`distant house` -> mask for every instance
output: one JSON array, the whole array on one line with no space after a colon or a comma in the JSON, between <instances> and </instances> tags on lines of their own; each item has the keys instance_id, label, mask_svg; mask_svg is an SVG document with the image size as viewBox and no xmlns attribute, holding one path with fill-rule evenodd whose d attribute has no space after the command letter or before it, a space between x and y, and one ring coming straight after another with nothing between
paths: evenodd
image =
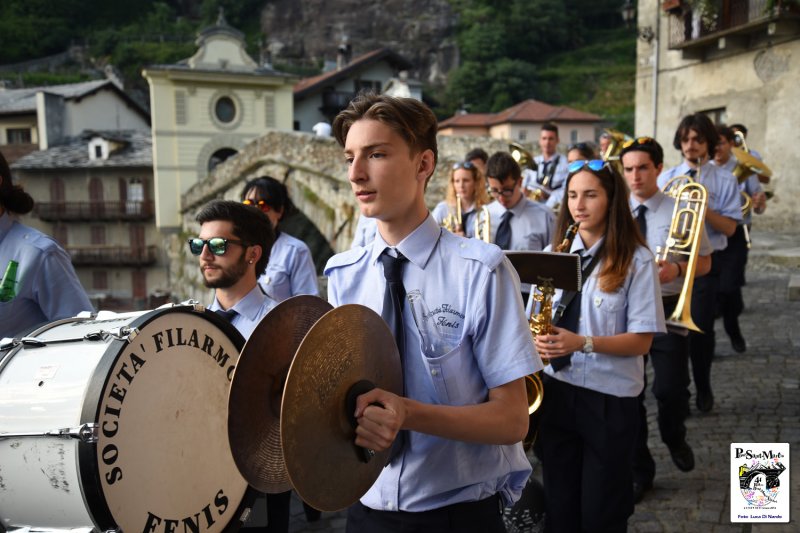
<instances>
[{"instance_id":1,"label":"distant house","mask_svg":"<svg viewBox=\"0 0 800 533\"><path fill-rule=\"evenodd\" d=\"M44 150L87 129L120 129L150 132L150 115L144 108L109 79L78 83L17 89L0 89L0 150L10 163L35 150Z\"/></svg>"},{"instance_id":2,"label":"distant house","mask_svg":"<svg viewBox=\"0 0 800 533\"><path fill-rule=\"evenodd\" d=\"M412 80L407 80L401 73L413 67L412 63L389 48L383 48L369 52L350 60L348 46L339 46L339 53L336 69L299 81L294 87L294 130L311 132L314 125L320 122L331 122L339 112L346 107L355 95L361 91L371 91L381 93L391 84L397 90L408 91L408 96L421 99L421 84Z\"/></svg>"},{"instance_id":3,"label":"distant house","mask_svg":"<svg viewBox=\"0 0 800 533\"><path fill-rule=\"evenodd\" d=\"M484 136L518 142L534 143L538 139L542 124L553 123L559 128L559 136L562 143L572 143L580 141L594 141L604 124L602 117L564 106L555 106L535 100L529 99L497 113L467 113L457 114L439 123L439 134L444 135L469 136Z\"/></svg>"},{"instance_id":4,"label":"distant house","mask_svg":"<svg viewBox=\"0 0 800 533\"><path fill-rule=\"evenodd\" d=\"M153 199L152 143L150 133L131 130L99 131L86 130L81 135L62 140L61 144L33 152L19 159L11 166L15 177L35 199L34 211L25 217L27 223L54 237L69 252L81 282L98 307L106 309L146 309L164 302L152 301L153 292L167 289L165 253L162 246L163 239L155 225Z\"/></svg>"},{"instance_id":5,"label":"distant house","mask_svg":"<svg viewBox=\"0 0 800 533\"><path fill-rule=\"evenodd\" d=\"M199 49L193 56L176 64L150 66L142 71L150 86L153 128L156 216L157 227L177 231L180 227L181 196L202 179L206 178L214 167L271 129L291 130L293 111L292 88L297 78L255 62L245 51L244 34L229 26L221 14L216 24L201 31L196 42Z\"/></svg>"}]
</instances>

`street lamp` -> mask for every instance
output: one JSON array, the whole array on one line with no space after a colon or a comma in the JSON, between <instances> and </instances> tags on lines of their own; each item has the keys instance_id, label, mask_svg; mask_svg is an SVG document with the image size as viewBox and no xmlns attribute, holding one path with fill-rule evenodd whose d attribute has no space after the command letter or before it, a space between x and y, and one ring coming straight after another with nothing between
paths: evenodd
<instances>
[{"instance_id":1,"label":"street lamp","mask_svg":"<svg viewBox=\"0 0 800 533\"><path fill-rule=\"evenodd\" d=\"M620 9L621 15L625 23L626 28L630 27L630 23L634 20L636 13L636 7L631 0L625 0L625 2Z\"/></svg>"}]
</instances>

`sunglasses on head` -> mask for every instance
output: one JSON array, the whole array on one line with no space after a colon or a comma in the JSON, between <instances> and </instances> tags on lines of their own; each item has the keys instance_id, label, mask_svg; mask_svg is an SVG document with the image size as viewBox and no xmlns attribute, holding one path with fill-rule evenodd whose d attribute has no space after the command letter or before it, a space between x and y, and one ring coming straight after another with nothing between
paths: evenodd
<instances>
[{"instance_id":1,"label":"sunglasses on head","mask_svg":"<svg viewBox=\"0 0 800 533\"><path fill-rule=\"evenodd\" d=\"M249 199L242 200L242 204L249 206L253 206L258 208L265 212L270 211L270 206L266 202L266 201L262 199L257 201Z\"/></svg>"},{"instance_id":2,"label":"sunglasses on head","mask_svg":"<svg viewBox=\"0 0 800 533\"><path fill-rule=\"evenodd\" d=\"M242 241L230 239L226 239L221 237L214 237L206 239L197 238L189 238L188 241L190 251L193 255L198 256L202 254L203 248L207 245L211 253L217 256L221 256L225 254L227 249L227 244L237 244L243 246L250 246Z\"/></svg>"},{"instance_id":3,"label":"sunglasses on head","mask_svg":"<svg viewBox=\"0 0 800 533\"><path fill-rule=\"evenodd\" d=\"M470 161L461 161L453 164L452 168L453 170L462 169L472 170L476 166Z\"/></svg>"},{"instance_id":4,"label":"sunglasses on head","mask_svg":"<svg viewBox=\"0 0 800 533\"><path fill-rule=\"evenodd\" d=\"M646 145L655 143L654 139L650 137L641 137L629 140L623 143L622 148L626 149L634 145Z\"/></svg>"},{"instance_id":5,"label":"sunglasses on head","mask_svg":"<svg viewBox=\"0 0 800 533\"><path fill-rule=\"evenodd\" d=\"M569 174L573 174L583 169L588 167L591 171L596 172L600 171L607 165L607 161L596 159L594 160L578 160L571 163L567 166Z\"/></svg>"}]
</instances>

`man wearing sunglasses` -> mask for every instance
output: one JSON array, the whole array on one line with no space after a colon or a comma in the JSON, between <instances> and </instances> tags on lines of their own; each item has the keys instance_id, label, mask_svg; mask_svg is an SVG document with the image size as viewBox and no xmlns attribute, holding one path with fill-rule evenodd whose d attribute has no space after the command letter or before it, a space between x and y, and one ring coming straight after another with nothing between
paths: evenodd
<instances>
[{"instance_id":1,"label":"man wearing sunglasses","mask_svg":"<svg viewBox=\"0 0 800 533\"><path fill-rule=\"evenodd\" d=\"M681 152L684 159L681 164L663 172L658 179L658 186L663 188L672 177L684 175L691 176L708 190L708 204L705 217L705 226L710 244L713 249L711 270L706 276L697 279L693 287L692 308L692 319L704 333L689 332L689 350L696 393L695 403L700 412L709 412L713 407L714 399L711 387L710 373L715 350L714 314L721 273L727 266L721 252L728 246L728 237L733 235L742 219L737 179L729 172L712 164L719 138L716 128L709 118L700 112L683 118L674 136L673 146Z\"/></svg>"},{"instance_id":2,"label":"man wearing sunglasses","mask_svg":"<svg viewBox=\"0 0 800 533\"><path fill-rule=\"evenodd\" d=\"M652 389L657 401L658 423L661 438L668 448L674 464L681 470L687 472L694 468L694 454L686 439L685 420L689 413L689 385L688 340L685 333L668 328L667 335L654 336L649 355L654 373ZM630 190L630 206L650 249L654 253L665 246L670 233L675 203L674 199L659 190L657 179L663 168L663 148L653 139L646 136L624 143L621 158L625 178ZM648 431L645 404L646 387L639 396L639 433L636 440L633 470L635 504L640 501L653 484L656 466L647 444ZM658 270L664 313L667 318L673 313L684 285L688 256L673 255L659 263ZM711 267L711 248L705 231L701 225L702 233L694 277L704 276Z\"/></svg>"},{"instance_id":3,"label":"man wearing sunglasses","mask_svg":"<svg viewBox=\"0 0 800 533\"><path fill-rule=\"evenodd\" d=\"M246 340L266 313L276 305L275 301L267 296L257 283L258 276L264 272L274 240L274 234L270 221L264 213L254 207L231 201L215 200L204 206L195 218L200 225L200 234L188 240L189 250L193 255L198 256L200 269L206 287L214 289L214 301L208 308L230 321Z\"/></svg>"}]
</instances>

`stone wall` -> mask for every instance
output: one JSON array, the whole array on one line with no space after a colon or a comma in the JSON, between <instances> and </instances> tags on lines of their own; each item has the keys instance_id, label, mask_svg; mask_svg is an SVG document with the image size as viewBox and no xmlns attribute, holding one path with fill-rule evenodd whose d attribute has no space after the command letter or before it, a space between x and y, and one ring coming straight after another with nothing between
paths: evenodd
<instances>
[{"instance_id":1,"label":"stone wall","mask_svg":"<svg viewBox=\"0 0 800 533\"><path fill-rule=\"evenodd\" d=\"M208 201L217 198L238 200L244 183L249 179L267 174L285 182L295 204L317 227L326 237L336 252L349 248L358 218L357 206L347 179L347 170L341 147L331 138L323 138L300 132L283 132L271 131L250 144L236 156L219 165L210 177L191 188L182 198L182 231L166 238L166 248L170 257L170 287L177 300L193 298L205 303L211 302L210 291L203 286L196 258L188 253L186 239L200 230L194 220L196 212ZM505 141L483 137L461 137L439 136L439 162L426 194L426 201L431 208L444 198L444 191L453 162L461 160L466 152L479 145L489 153L508 149Z\"/></svg>"}]
</instances>

